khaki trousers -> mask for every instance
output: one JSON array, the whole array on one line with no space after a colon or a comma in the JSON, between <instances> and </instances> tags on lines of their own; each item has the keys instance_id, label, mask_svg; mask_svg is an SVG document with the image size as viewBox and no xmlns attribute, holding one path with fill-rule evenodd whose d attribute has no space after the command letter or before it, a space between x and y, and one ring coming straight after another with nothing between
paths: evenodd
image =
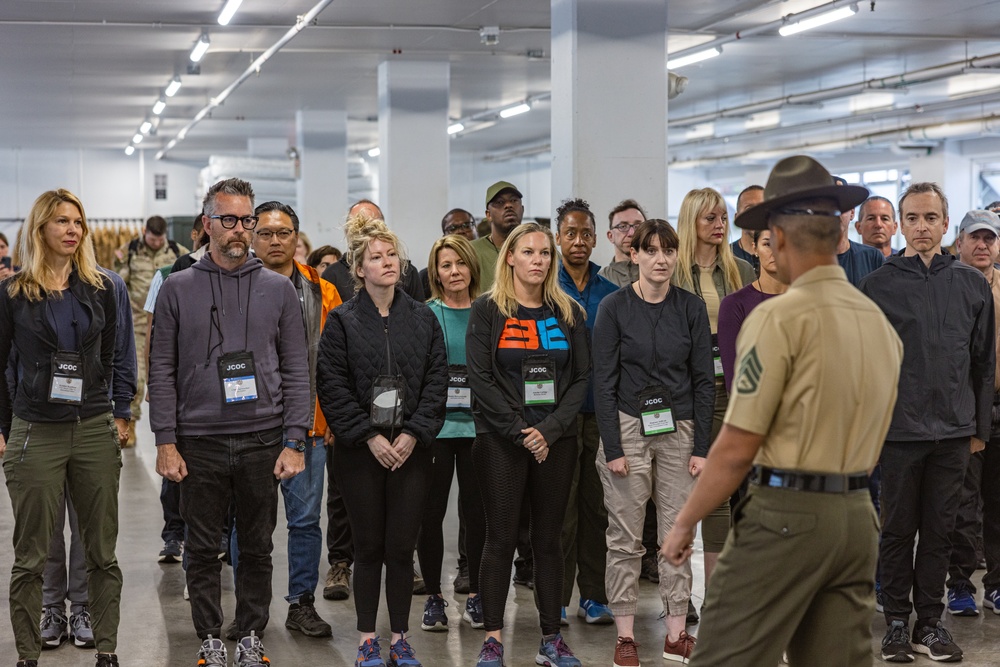
<instances>
[{"instance_id":1,"label":"khaki trousers","mask_svg":"<svg viewBox=\"0 0 1000 667\"><path fill-rule=\"evenodd\" d=\"M674 520L690 493L695 481L689 472L689 462L693 448L693 420L677 421L677 429L674 433L648 437L641 436L639 419L619 412L622 446L630 471L625 477L614 476L607 468L603 447L598 449L596 464L600 473L608 512L606 590L611 610L616 615L634 615L636 610L641 559L646 550L641 546L646 503L652 497L657 511L658 540L662 540L673 525ZM664 607L670 616L684 616L687 612L692 584L692 573L690 560L678 568L658 557L659 591Z\"/></svg>"},{"instance_id":2,"label":"khaki trousers","mask_svg":"<svg viewBox=\"0 0 1000 667\"><path fill-rule=\"evenodd\" d=\"M867 490L845 494L816 493L751 486L749 496L736 508L734 524L714 572L702 612L698 642L690 662L691 667L759 667L779 664L786 646L790 665L856 667L872 665L871 626L874 610L874 575L877 552L878 520Z\"/></svg>"}]
</instances>

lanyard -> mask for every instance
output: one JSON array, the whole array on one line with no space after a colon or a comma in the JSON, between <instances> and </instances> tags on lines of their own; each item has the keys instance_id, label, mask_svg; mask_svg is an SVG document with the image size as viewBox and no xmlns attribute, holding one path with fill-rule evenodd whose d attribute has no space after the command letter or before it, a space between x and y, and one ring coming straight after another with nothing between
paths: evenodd
<instances>
[{"instance_id":1,"label":"lanyard","mask_svg":"<svg viewBox=\"0 0 1000 667\"><path fill-rule=\"evenodd\" d=\"M658 369L658 356L657 352L658 348L656 339L657 335L658 324L662 315L669 292L660 303L654 320L651 316L646 315L650 322L652 329L653 357L653 364L650 372L647 373L647 384L653 370ZM641 282L637 281L640 297L644 304L643 310L646 310L645 304L653 305L646 301L642 293Z\"/></svg>"}]
</instances>

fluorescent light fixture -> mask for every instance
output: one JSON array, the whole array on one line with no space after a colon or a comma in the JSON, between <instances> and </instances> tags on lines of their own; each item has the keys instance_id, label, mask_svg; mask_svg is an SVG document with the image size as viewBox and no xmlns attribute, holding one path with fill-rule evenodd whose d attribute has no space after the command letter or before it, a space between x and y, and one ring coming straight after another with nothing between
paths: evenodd
<instances>
[{"instance_id":1,"label":"fluorescent light fixture","mask_svg":"<svg viewBox=\"0 0 1000 667\"><path fill-rule=\"evenodd\" d=\"M714 123L703 123L692 126L685 132L685 140L692 140L706 138L714 136L715 132Z\"/></svg>"},{"instance_id":2,"label":"fluorescent light fixture","mask_svg":"<svg viewBox=\"0 0 1000 667\"><path fill-rule=\"evenodd\" d=\"M957 97L970 94L982 93L993 89L1000 88L1000 74L984 72L980 73L968 73L949 78L947 84L947 89L949 97Z\"/></svg>"},{"instance_id":3,"label":"fluorescent light fixture","mask_svg":"<svg viewBox=\"0 0 1000 667\"><path fill-rule=\"evenodd\" d=\"M449 135L453 135L463 131L466 127L460 121L455 123L448 126L447 131Z\"/></svg>"},{"instance_id":4,"label":"fluorescent light fixture","mask_svg":"<svg viewBox=\"0 0 1000 667\"><path fill-rule=\"evenodd\" d=\"M855 4L843 7L794 23L783 26L778 31L781 36L788 36L825 25L852 16L858 12L858 6Z\"/></svg>"},{"instance_id":5,"label":"fluorescent light fixture","mask_svg":"<svg viewBox=\"0 0 1000 667\"><path fill-rule=\"evenodd\" d=\"M380 153L380 148L378 147L374 147L367 152L368 156L373 158L378 157L379 157Z\"/></svg>"},{"instance_id":6,"label":"fluorescent light fixture","mask_svg":"<svg viewBox=\"0 0 1000 667\"><path fill-rule=\"evenodd\" d=\"M504 119L525 113L531 110L531 108L527 103L522 103L517 105L503 109L499 112L499 116Z\"/></svg>"},{"instance_id":7,"label":"fluorescent light fixture","mask_svg":"<svg viewBox=\"0 0 1000 667\"><path fill-rule=\"evenodd\" d=\"M196 63L200 61L207 51L210 45L209 35L203 31L191 52L189 57L191 61Z\"/></svg>"},{"instance_id":8,"label":"fluorescent light fixture","mask_svg":"<svg viewBox=\"0 0 1000 667\"><path fill-rule=\"evenodd\" d=\"M166 103L163 99L159 99L154 105L152 109L153 113L157 115L160 115L166 107Z\"/></svg>"},{"instance_id":9,"label":"fluorescent light fixture","mask_svg":"<svg viewBox=\"0 0 1000 667\"><path fill-rule=\"evenodd\" d=\"M144 121L139 129L139 133L144 135L149 133L149 132L152 127L152 123L149 121Z\"/></svg>"},{"instance_id":10,"label":"fluorescent light fixture","mask_svg":"<svg viewBox=\"0 0 1000 667\"><path fill-rule=\"evenodd\" d=\"M711 47L711 48L693 53L689 55L673 59L668 59L667 64L668 69L675 69L700 62L721 55L722 51L722 47Z\"/></svg>"},{"instance_id":11,"label":"fluorescent light fixture","mask_svg":"<svg viewBox=\"0 0 1000 667\"><path fill-rule=\"evenodd\" d=\"M168 97L172 97L178 92L182 85L181 79L178 77L174 77L170 82L165 90L165 95Z\"/></svg>"},{"instance_id":12,"label":"fluorescent light fixture","mask_svg":"<svg viewBox=\"0 0 1000 667\"><path fill-rule=\"evenodd\" d=\"M776 126L780 124L780 111L774 110L759 113L751 115L744 123L744 127L748 130L768 128Z\"/></svg>"},{"instance_id":13,"label":"fluorescent light fixture","mask_svg":"<svg viewBox=\"0 0 1000 667\"><path fill-rule=\"evenodd\" d=\"M132 137L132 142L135 144L140 144L143 139L143 135L139 133L137 133Z\"/></svg>"},{"instance_id":14,"label":"fluorescent light fixture","mask_svg":"<svg viewBox=\"0 0 1000 667\"><path fill-rule=\"evenodd\" d=\"M849 108L852 113L860 113L880 109L888 109L893 107L895 102L895 95L890 92L866 92L849 98Z\"/></svg>"},{"instance_id":15,"label":"fluorescent light fixture","mask_svg":"<svg viewBox=\"0 0 1000 667\"><path fill-rule=\"evenodd\" d=\"M125 149L125 153L127 156L131 156L135 151L135 147L131 145L128 145Z\"/></svg>"},{"instance_id":16,"label":"fluorescent light fixture","mask_svg":"<svg viewBox=\"0 0 1000 667\"><path fill-rule=\"evenodd\" d=\"M242 3L242 0L228 0L227 4L224 7L218 18L218 23L223 26L228 25L231 20Z\"/></svg>"}]
</instances>

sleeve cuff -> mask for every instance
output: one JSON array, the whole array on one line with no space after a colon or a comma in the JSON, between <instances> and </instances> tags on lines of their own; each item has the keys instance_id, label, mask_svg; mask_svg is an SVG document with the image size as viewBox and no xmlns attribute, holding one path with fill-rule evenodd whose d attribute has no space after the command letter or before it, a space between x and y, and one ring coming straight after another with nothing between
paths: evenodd
<instances>
[{"instance_id":1,"label":"sleeve cuff","mask_svg":"<svg viewBox=\"0 0 1000 667\"><path fill-rule=\"evenodd\" d=\"M285 437L289 439L298 440L302 441L306 440L307 433L307 429L303 427L287 427Z\"/></svg>"},{"instance_id":2,"label":"sleeve cuff","mask_svg":"<svg viewBox=\"0 0 1000 667\"><path fill-rule=\"evenodd\" d=\"M122 400L115 400L113 408L113 416L120 419L131 420L132 417L131 412L130 401Z\"/></svg>"},{"instance_id":3,"label":"sleeve cuff","mask_svg":"<svg viewBox=\"0 0 1000 667\"><path fill-rule=\"evenodd\" d=\"M154 433L155 439L155 444L158 446L164 444L176 444L176 430L169 430L167 431L158 431Z\"/></svg>"}]
</instances>

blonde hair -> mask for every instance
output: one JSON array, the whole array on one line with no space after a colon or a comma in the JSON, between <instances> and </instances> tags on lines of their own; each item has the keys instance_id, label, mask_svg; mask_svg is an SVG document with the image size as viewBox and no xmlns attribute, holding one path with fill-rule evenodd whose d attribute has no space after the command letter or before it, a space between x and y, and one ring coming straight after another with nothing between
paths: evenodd
<instances>
[{"instance_id":1,"label":"blonde hair","mask_svg":"<svg viewBox=\"0 0 1000 667\"><path fill-rule=\"evenodd\" d=\"M442 299L444 295L443 288L440 283L437 271L438 261L438 255L442 249L450 249L454 251L470 270L470 281L468 289L470 298L474 299L480 294L481 274L477 255L470 242L464 237L452 234L440 238L434 243L429 254L427 267L431 298L436 299Z\"/></svg>"},{"instance_id":2,"label":"blonde hair","mask_svg":"<svg viewBox=\"0 0 1000 667\"><path fill-rule=\"evenodd\" d=\"M695 263L695 251L698 239L697 232L698 218L703 214L716 208L727 210L725 201L720 193L710 187L688 191L681 205L678 218L677 231L679 238L678 259L675 271L671 282L681 288L696 292L692 268ZM717 249L718 257L723 273L726 294L743 287L736 259L728 242L729 230L728 219L725 226L725 240Z\"/></svg>"},{"instance_id":3,"label":"blonde hair","mask_svg":"<svg viewBox=\"0 0 1000 667\"><path fill-rule=\"evenodd\" d=\"M398 236L391 231L382 219L373 218L363 211L348 217L344 227L344 232L348 243L347 260L351 268L352 276L358 289L363 289L365 280L358 275L357 270L363 258L364 253L369 247L372 242L378 240L392 245L396 251L400 261L399 281L401 280L404 272L405 253Z\"/></svg>"},{"instance_id":4,"label":"blonde hair","mask_svg":"<svg viewBox=\"0 0 1000 667\"><path fill-rule=\"evenodd\" d=\"M54 220L59 204L70 203L78 209L82 223L82 231L80 241L70 261L80 281L98 289L105 289L105 280L98 268L91 234L82 203L74 194L63 188L45 192L36 199L18 235L14 256L22 267L20 272L8 282L7 290L10 297L22 296L30 301L40 301L44 298L59 295L58 291L51 292L45 285L55 283L56 277L48 258L48 250L43 234L44 226Z\"/></svg>"},{"instance_id":5,"label":"blonde hair","mask_svg":"<svg viewBox=\"0 0 1000 667\"><path fill-rule=\"evenodd\" d=\"M495 269L495 282L488 295L497 305L501 313L508 318L516 315L518 304L515 296L513 267L507 263L507 256L515 251L519 240L528 234L535 233L544 233L549 243L551 262L543 284L542 302L558 313L561 319L571 325L575 323L579 305L563 291L558 282L556 244L552 232L547 228L532 222L516 226L508 236L500 250Z\"/></svg>"}]
</instances>

